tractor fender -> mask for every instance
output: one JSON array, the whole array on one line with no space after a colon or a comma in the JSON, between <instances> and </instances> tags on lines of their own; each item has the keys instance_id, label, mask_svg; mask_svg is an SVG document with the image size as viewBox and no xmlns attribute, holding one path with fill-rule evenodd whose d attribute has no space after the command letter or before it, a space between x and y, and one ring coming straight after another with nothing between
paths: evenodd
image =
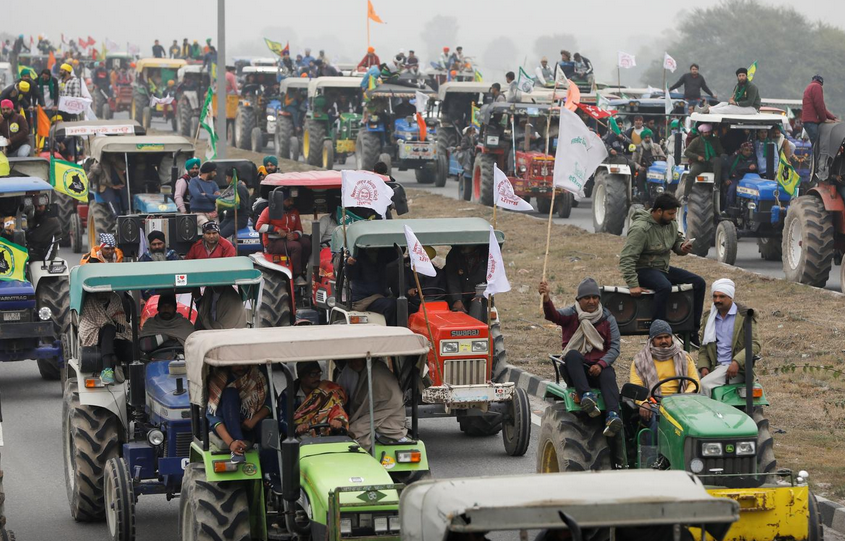
<instances>
[{"instance_id":1,"label":"tractor fender","mask_svg":"<svg viewBox=\"0 0 845 541\"><path fill-rule=\"evenodd\" d=\"M375 312L347 310L345 307L333 307L330 313L329 324L352 324L351 319L355 317L365 317L366 321L356 324L366 324L382 326L386 326L386 320L383 315Z\"/></svg>"},{"instance_id":2,"label":"tractor fender","mask_svg":"<svg viewBox=\"0 0 845 541\"><path fill-rule=\"evenodd\" d=\"M265 258L263 252L257 252L249 255L250 259L252 259L254 265L256 265L264 269L282 273L291 281L293 280L293 276L292 272L288 267L271 262Z\"/></svg>"},{"instance_id":3,"label":"tractor fender","mask_svg":"<svg viewBox=\"0 0 845 541\"><path fill-rule=\"evenodd\" d=\"M187 99L189 103L191 108L195 110L199 110L200 106L197 91L195 90L187 90L182 93Z\"/></svg>"},{"instance_id":4,"label":"tractor fender","mask_svg":"<svg viewBox=\"0 0 845 541\"><path fill-rule=\"evenodd\" d=\"M43 278L69 278L69 271L67 263L64 259L57 258L46 263L46 268L42 268L42 261L30 262L29 269L31 275L33 288L37 289L39 281ZM54 268L59 264L64 264L64 271L57 273L50 273L48 269L52 266Z\"/></svg>"},{"instance_id":5,"label":"tractor fender","mask_svg":"<svg viewBox=\"0 0 845 541\"><path fill-rule=\"evenodd\" d=\"M834 226L837 233L845 234L845 202L837 191L836 186L832 184L821 184L810 189L808 193L820 197L825 208L825 210L832 214L834 218Z\"/></svg>"},{"instance_id":6,"label":"tractor fender","mask_svg":"<svg viewBox=\"0 0 845 541\"><path fill-rule=\"evenodd\" d=\"M79 397L79 401L81 405L100 407L112 412L120 421L124 428L128 426L127 402L128 386L126 382L119 384L115 383L107 387L99 387L87 388L85 385L85 379L90 378L91 374L82 374L80 373L77 359L69 359L68 366L72 368L78 383L77 390Z\"/></svg>"}]
</instances>

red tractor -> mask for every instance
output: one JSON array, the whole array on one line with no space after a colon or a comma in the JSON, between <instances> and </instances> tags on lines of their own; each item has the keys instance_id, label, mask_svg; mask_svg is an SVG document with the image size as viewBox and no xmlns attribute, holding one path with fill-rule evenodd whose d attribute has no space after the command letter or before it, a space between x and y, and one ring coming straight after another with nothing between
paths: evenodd
<instances>
[{"instance_id":1,"label":"red tractor","mask_svg":"<svg viewBox=\"0 0 845 541\"><path fill-rule=\"evenodd\" d=\"M555 189L555 211L560 218L569 218L574 200L573 194L553 185L554 158L559 120L559 108L548 103L493 103L482 107L478 114L481 127L472 178L462 182L459 188L464 200L471 200L489 206L493 206L493 169L494 165L507 174L513 186L515 194L530 202L534 197L539 212L546 214L551 210L552 194ZM545 154L547 128L549 132L549 154Z\"/></svg>"}]
</instances>

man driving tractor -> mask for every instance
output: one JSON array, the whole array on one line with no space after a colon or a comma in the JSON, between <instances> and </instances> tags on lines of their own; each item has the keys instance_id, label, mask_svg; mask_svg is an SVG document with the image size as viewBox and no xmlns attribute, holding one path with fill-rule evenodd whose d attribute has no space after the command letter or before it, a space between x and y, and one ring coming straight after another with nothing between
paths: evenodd
<instances>
[{"instance_id":1,"label":"man driving tractor","mask_svg":"<svg viewBox=\"0 0 845 541\"><path fill-rule=\"evenodd\" d=\"M160 294L158 299L157 314L145 322L139 333L139 338L152 337L156 347L161 347L170 342L176 342L182 347L189 336L194 330L194 325L177 311L177 301L174 292Z\"/></svg>"},{"instance_id":2,"label":"man driving tractor","mask_svg":"<svg viewBox=\"0 0 845 541\"><path fill-rule=\"evenodd\" d=\"M450 306L453 311L461 311L468 312L470 303L476 295L476 285L486 282L488 257L487 246L475 246L469 245L450 250L447 256L444 270L446 278L447 292Z\"/></svg>"},{"instance_id":3,"label":"man driving tractor","mask_svg":"<svg viewBox=\"0 0 845 541\"><path fill-rule=\"evenodd\" d=\"M294 206L294 198L287 192L284 198L282 214L279 218L275 216L281 209L275 209L272 204L262 211L255 225L256 230L262 234L262 241L267 253L281 255L288 255L295 278L294 284L299 287L306 285L304 275L312 250L311 237L304 234L299 212Z\"/></svg>"},{"instance_id":4,"label":"man driving tractor","mask_svg":"<svg viewBox=\"0 0 845 541\"><path fill-rule=\"evenodd\" d=\"M405 441L407 434L407 429L405 425L405 407L404 398L395 375L382 360L372 359L373 422L377 438L383 438L399 442ZM346 408L349 412L349 433L364 448L369 448L372 443L370 439L369 385L366 367L366 359L361 358L349 360L339 379L350 397Z\"/></svg>"}]
</instances>

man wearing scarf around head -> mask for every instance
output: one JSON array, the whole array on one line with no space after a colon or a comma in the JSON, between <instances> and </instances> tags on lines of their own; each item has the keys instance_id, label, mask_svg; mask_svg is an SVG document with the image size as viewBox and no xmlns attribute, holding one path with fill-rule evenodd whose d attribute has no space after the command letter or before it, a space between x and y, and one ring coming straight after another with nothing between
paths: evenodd
<instances>
[{"instance_id":1,"label":"man wearing scarf around head","mask_svg":"<svg viewBox=\"0 0 845 541\"><path fill-rule=\"evenodd\" d=\"M640 133L641 142L636 148L632 156L632 160L636 171L636 184L641 202L646 203L647 183L647 176L648 168L657 160L665 160L666 158L660 146L654 142L654 135L652 130L646 127Z\"/></svg>"},{"instance_id":2,"label":"man wearing scarf around head","mask_svg":"<svg viewBox=\"0 0 845 541\"><path fill-rule=\"evenodd\" d=\"M582 410L591 417L600 416L596 395L590 391L591 387L599 387L608 412L604 432L605 437L614 437L623 426L619 414L619 393L613 364L620 352L620 333L614 316L602 306L598 284L591 278L587 278L578 285L575 304L557 311L549 295L549 284L545 281L540 282L539 291L543 298L545 319L561 326L565 368L568 378L578 393Z\"/></svg>"},{"instance_id":3,"label":"man wearing scarf around head","mask_svg":"<svg viewBox=\"0 0 845 541\"><path fill-rule=\"evenodd\" d=\"M702 337L702 347L699 352L698 365L701 375L702 394L710 396L714 388L730 383L744 383L746 353L745 348L745 324L748 313L747 307L734 303L735 283L727 278L715 281L712 285L713 304L709 310L704 313L701 331ZM756 317L752 317L752 354L759 354L761 347L757 337L757 324Z\"/></svg>"},{"instance_id":4,"label":"man wearing scarf around head","mask_svg":"<svg viewBox=\"0 0 845 541\"><path fill-rule=\"evenodd\" d=\"M671 326L663 320L655 319L651 324L649 331L649 338L645 346L635 357L630 370L630 382L645 387L650 391L658 382L672 377L683 376L699 381L695 363L692 359L683 349L681 342L673 336ZM685 380L676 380L667 383L655 390L655 397L666 397L680 392L685 393L691 393L697 391L696 386ZM642 403L639 412L641 420L644 424L654 427L654 412L646 403Z\"/></svg>"},{"instance_id":5,"label":"man wearing scarf around head","mask_svg":"<svg viewBox=\"0 0 845 541\"><path fill-rule=\"evenodd\" d=\"M700 135L692 140L687 147L684 154L690 161L690 169L683 187L683 196L688 197L694 183L694 179L703 172L713 172L715 185L721 188L721 178L722 166L721 157L725 152L718 137L713 134L712 125L704 123L696 127Z\"/></svg>"},{"instance_id":6,"label":"man wearing scarf around head","mask_svg":"<svg viewBox=\"0 0 845 541\"><path fill-rule=\"evenodd\" d=\"M728 103L721 103L709 108L709 113L720 114L737 114L752 115L758 113L761 106L761 99L758 88L748 78L748 69L742 67L736 70L737 83L735 86Z\"/></svg>"}]
</instances>

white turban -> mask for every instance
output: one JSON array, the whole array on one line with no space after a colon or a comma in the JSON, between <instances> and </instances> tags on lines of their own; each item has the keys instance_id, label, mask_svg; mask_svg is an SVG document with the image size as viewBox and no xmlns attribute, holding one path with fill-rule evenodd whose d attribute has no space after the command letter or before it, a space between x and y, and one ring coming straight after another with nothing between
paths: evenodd
<instances>
[{"instance_id":1,"label":"white turban","mask_svg":"<svg viewBox=\"0 0 845 541\"><path fill-rule=\"evenodd\" d=\"M712 304L707 322L705 328L702 346L712 342L716 342L716 336L715 321L718 311L714 303ZM713 293L719 292L728 296L733 299L735 295L735 284L731 279L724 278L715 281L711 287Z\"/></svg>"}]
</instances>

